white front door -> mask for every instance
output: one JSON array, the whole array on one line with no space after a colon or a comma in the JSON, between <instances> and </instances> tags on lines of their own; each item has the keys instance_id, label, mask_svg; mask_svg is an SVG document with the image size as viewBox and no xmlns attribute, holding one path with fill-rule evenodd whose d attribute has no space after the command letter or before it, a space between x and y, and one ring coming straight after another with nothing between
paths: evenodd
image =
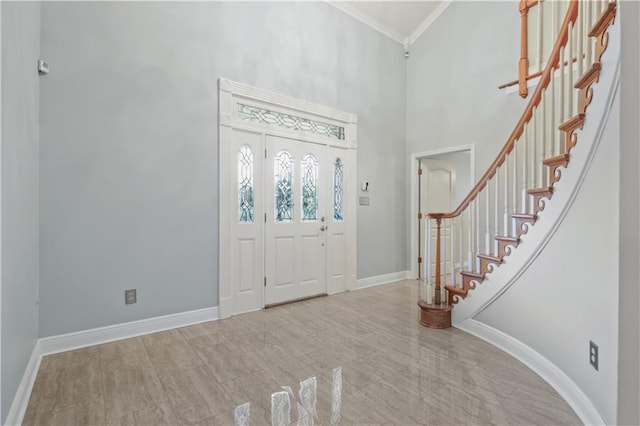
<instances>
[{"instance_id":1,"label":"white front door","mask_svg":"<svg viewBox=\"0 0 640 426\"><path fill-rule=\"evenodd\" d=\"M274 136L266 136L265 193L266 220L265 235L265 259L266 271L265 304L269 305L327 293L326 266L327 248L328 212L327 193L330 168L327 159L327 146Z\"/></svg>"},{"instance_id":2,"label":"white front door","mask_svg":"<svg viewBox=\"0 0 640 426\"><path fill-rule=\"evenodd\" d=\"M219 86L219 127L220 155L219 190L220 194L219 261L219 314L220 318L264 308L268 305L323 294L332 294L356 288L356 206L357 192L356 181L357 119L355 115L227 80L221 78Z\"/></svg>"}]
</instances>

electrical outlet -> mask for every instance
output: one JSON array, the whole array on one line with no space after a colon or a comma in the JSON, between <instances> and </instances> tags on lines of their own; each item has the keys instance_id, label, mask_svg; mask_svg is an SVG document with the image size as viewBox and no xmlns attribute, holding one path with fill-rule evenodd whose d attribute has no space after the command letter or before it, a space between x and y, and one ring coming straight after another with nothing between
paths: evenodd
<instances>
[{"instance_id":1,"label":"electrical outlet","mask_svg":"<svg viewBox=\"0 0 640 426\"><path fill-rule=\"evenodd\" d=\"M597 370L598 370L598 347L592 340L588 343L590 344L589 351L589 360L591 365Z\"/></svg>"},{"instance_id":2,"label":"electrical outlet","mask_svg":"<svg viewBox=\"0 0 640 426\"><path fill-rule=\"evenodd\" d=\"M125 290L125 304L133 304L137 302L136 289L131 289L129 290Z\"/></svg>"}]
</instances>

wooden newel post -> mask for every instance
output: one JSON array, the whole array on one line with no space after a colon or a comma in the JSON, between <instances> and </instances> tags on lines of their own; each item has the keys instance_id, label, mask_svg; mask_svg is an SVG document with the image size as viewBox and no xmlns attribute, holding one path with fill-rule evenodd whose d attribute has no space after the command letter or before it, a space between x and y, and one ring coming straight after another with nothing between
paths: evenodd
<instances>
[{"instance_id":1,"label":"wooden newel post","mask_svg":"<svg viewBox=\"0 0 640 426\"><path fill-rule=\"evenodd\" d=\"M441 230L442 218L436 218L437 230L436 246L435 275L435 292L433 302L436 306L441 304Z\"/></svg>"},{"instance_id":2,"label":"wooden newel post","mask_svg":"<svg viewBox=\"0 0 640 426\"><path fill-rule=\"evenodd\" d=\"M420 300L418 304L421 310L420 324L426 327L433 328L447 328L451 326L451 312L452 306L441 300L441 290L442 286L441 279L441 265L442 261L441 244L442 221L445 215L442 213L431 213L427 216L431 219L435 219L437 227L435 259L435 284L433 302L429 304L424 300ZM428 235L428 244L430 244L430 235ZM427 262L432 261L429 255Z\"/></svg>"},{"instance_id":3,"label":"wooden newel post","mask_svg":"<svg viewBox=\"0 0 640 426\"><path fill-rule=\"evenodd\" d=\"M529 66L528 56L527 19L529 6L527 0L521 0L519 4L519 9L521 16L521 56L519 62L519 73L518 77L519 89L519 94L522 98L526 98L528 94L527 81Z\"/></svg>"}]
</instances>

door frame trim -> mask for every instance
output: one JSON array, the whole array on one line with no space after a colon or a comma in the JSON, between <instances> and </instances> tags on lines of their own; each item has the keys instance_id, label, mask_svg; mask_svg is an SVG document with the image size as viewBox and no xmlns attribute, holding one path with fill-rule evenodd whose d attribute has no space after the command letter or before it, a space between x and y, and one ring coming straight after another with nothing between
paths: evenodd
<instances>
[{"instance_id":1,"label":"door frame trim","mask_svg":"<svg viewBox=\"0 0 640 426\"><path fill-rule=\"evenodd\" d=\"M218 127L219 151L218 211L219 215L218 263L219 315L221 319L233 316L233 267L230 254L233 247L231 228L235 211L235 203L226 203L235 195L232 176L233 166L226 160L230 158L232 146L232 129L252 129L264 134L305 140L329 146L333 146L347 149L351 158L352 168L345 177L345 213L351 216L346 230L347 240L346 290L356 290L357 257L356 252L356 189L357 115L310 102L279 94L222 78L218 81L219 107ZM345 135L344 140L333 139L304 132L238 120L236 104L239 101L271 108L275 111L289 112L294 110L298 116L344 127ZM333 289L328 289L329 294L337 292Z\"/></svg>"},{"instance_id":2,"label":"door frame trim","mask_svg":"<svg viewBox=\"0 0 640 426\"><path fill-rule=\"evenodd\" d=\"M438 155L462 152L470 152L471 173L470 174L472 181L475 181L475 144L467 144L433 150L411 153L409 156L410 184L410 192L409 196L410 202L410 215L409 213L410 229L409 241L410 247L410 275L414 280L418 275L418 270L416 261L418 254L417 246L418 242L417 234L418 228L416 219L417 205L417 198L415 195L418 189L418 160Z\"/></svg>"}]
</instances>

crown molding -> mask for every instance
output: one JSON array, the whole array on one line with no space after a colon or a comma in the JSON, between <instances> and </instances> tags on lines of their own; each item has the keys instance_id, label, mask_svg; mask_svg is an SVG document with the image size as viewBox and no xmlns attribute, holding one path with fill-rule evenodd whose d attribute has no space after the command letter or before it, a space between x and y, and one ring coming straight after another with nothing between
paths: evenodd
<instances>
[{"instance_id":1,"label":"crown molding","mask_svg":"<svg viewBox=\"0 0 640 426\"><path fill-rule=\"evenodd\" d=\"M344 1L336 0L325 0L325 2L346 14L365 24L396 42L402 45L407 49L409 45L415 42L422 34L444 11L454 0L443 0L409 36L404 35L395 31L376 19L366 13Z\"/></svg>"},{"instance_id":2,"label":"crown molding","mask_svg":"<svg viewBox=\"0 0 640 426\"><path fill-rule=\"evenodd\" d=\"M414 43L424 32L446 9L454 0L443 0L437 7L434 11L430 13L427 17L414 31L408 38L410 44Z\"/></svg>"},{"instance_id":3,"label":"crown molding","mask_svg":"<svg viewBox=\"0 0 640 426\"><path fill-rule=\"evenodd\" d=\"M404 44L406 37L398 33L374 18L358 9L343 1L335 0L324 0L330 5L381 33L391 39L402 45Z\"/></svg>"}]
</instances>

